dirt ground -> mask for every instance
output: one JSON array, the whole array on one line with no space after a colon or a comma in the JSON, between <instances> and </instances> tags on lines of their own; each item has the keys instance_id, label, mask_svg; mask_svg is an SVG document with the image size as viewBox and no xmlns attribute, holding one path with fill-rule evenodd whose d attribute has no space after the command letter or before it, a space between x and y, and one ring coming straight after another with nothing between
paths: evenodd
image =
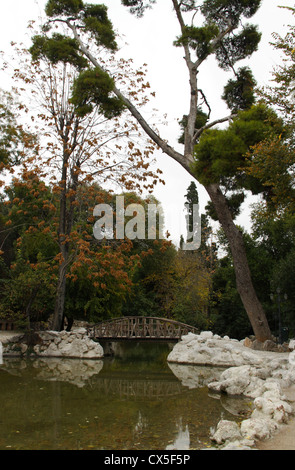
<instances>
[{"instance_id":1,"label":"dirt ground","mask_svg":"<svg viewBox=\"0 0 295 470\"><path fill-rule=\"evenodd\" d=\"M0 342L2 339L2 341L6 339L10 339L8 338L18 335L16 334L20 334L16 331L1 331L0 329Z\"/></svg>"},{"instance_id":2,"label":"dirt ground","mask_svg":"<svg viewBox=\"0 0 295 470\"><path fill-rule=\"evenodd\" d=\"M287 424L282 426L273 436L273 437L265 441L257 443L257 450L263 450L267 451L274 450L278 451L285 450L295 450L295 417L291 418ZM287 399L293 407L295 414L295 386L290 388L283 391Z\"/></svg>"},{"instance_id":3,"label":"dirt ground","mask_svg":"<svg viewBox=\"0 0 295 470\"><path fill-rule=\"evenodd\" d=\"M289 423L279 430L272 438L258 444L257 445L257 450L270 451L274 450L276 451L295 450L295 418L293 418Z\"/></svg>"}]
</instances>

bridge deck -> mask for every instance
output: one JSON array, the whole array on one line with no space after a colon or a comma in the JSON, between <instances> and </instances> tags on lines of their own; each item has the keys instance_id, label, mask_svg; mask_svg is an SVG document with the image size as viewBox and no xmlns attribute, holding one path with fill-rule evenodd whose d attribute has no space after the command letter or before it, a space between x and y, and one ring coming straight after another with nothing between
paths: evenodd
<instances>
[{"instance_id":1,"label":"bridge deck","mask_svg":"<svg viewBox=\"0 0 295 470\"><path fill-rule=\"evenodd\" d=\"M181 337L191 332L197 334L198 330L194 327L172 320L154 317L122 317L124 318L115 319L100 323L96 325L89 330L89 336L96 339L102 339L111 341L128 340L163 341L179 341Z\"/></svg>"}]
</instances>

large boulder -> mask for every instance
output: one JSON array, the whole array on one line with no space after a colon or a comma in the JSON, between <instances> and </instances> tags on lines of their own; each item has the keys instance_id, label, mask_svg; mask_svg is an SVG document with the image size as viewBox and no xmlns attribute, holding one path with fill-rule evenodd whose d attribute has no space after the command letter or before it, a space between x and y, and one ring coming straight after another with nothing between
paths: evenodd
<instances>
[{"instance_id":1,"label":"large boulder","mask_svg":"<svg viewBox=\"0 0 295 470\"><path fill-rule=\"evenodd\" d=\"M15 337L5 341L3 354L9 356L23 356L29 354L33 356L44 357L61 357L85 359L101 359L104 355L103 349L99 343L95 342L88 337L86 328L80 328L69 332L65 331L58 332L54 331L41 331L37 333L34 333L34 341L30 341L29 345L25 335Z\"/></svg>"},{"instance_id":2,"label":"large boulder","mask_svg":"<svg viewBox=\"0 0 295 470\"><path fill-rule=\"evenodd\" d=\"M216 430L210 439L220 445L226 443L224 442L232 441L236 441L242 439L242 437L239 425L236 422L232 421L225 420L221 420L218 424Z\"/></svg>"},{"instance_id":3,"label":"large boulder","mask_svg":"<svg viewBox=\"0 0 295 470\"><path fill-rule=\"evenodd\" d=\"M99 343L95 342L88 337L86 329L82 328L69 332L65 331L59 332L40 332L39 335L42 341L41 343L34 346L34 352L37 356L78 358L93 359L98 359L102 358L104 354L103 349Z\"/></svg>"},{"instance_id":4,"label":"large boulder","mask_svg":"<svg viewBox=\"0 0 295 470\"><path fill-rule=\"evenodd\" d=\"M240 341L226 337L221 337L210 332L206 331L196 335L191 333L182 337L181 341L176 344L168 357L168 362L175 363L227 367L247 365L258 367L263 367L266 363L275 359L281 359L289 361L285 353L270 352L263 350L253 350L246 346L244 341Z\"/></svg>"},{"instance_id":5,"label":"large boulder","mask_svg":"<svg viewBox=\"0 0 295 470\"><path fill-rule=\"evenodd\" d=\"M233 434L234 440L231 436L230 431L237 427L232 424L228 425L219 424L212 438L217 444L224 444L223 448L232 449L239 446L238 443L243 447L247 441L252 446L258 440L264 440L270 438L277 429L282 425L287 423L293 413L293 409L286 399L282 386L284 382L272 376L271 364L267 367L263 368L256 368L252 366L247 366L233 367L226 370L221 374L219 380L208 384L208 388L212 391L225 393L229 395L242 395L254 399L253 404L253 410L250 417L242 421L240 428L240 439L237 432ZM275 370L277 365L272 364Z\"/></svg>"},{"instance_id":6,"label":"large boulder","mask_svg":"<svg viewBox=\"0 0 295 470\"><path fill-rule=\"evenodd\" d=\"M230 450L254 448L256 440L268 439L281 426L288 422L293 413L293 410L285 395L286 388L294 386L295 382L295 355L294 346L292 342L284 348L279 348L271 341L261 344L249 339L239 341L215 335L211 332L203 332L198 335L190 334L183 337L175 346L168 357L168 363L180 365L180 364L191 365L186 378L191 384L198 383L198 366L211 365L215 371L221 367L225 369L220 373L212 374L212 381L207 380L206 384L210 392L222 394L219 396L239 396L248 397L252 402L250 416L239 425L234 422L221 420L211 437L213 442L223 449Z\"/></svg>"}]
</instances>

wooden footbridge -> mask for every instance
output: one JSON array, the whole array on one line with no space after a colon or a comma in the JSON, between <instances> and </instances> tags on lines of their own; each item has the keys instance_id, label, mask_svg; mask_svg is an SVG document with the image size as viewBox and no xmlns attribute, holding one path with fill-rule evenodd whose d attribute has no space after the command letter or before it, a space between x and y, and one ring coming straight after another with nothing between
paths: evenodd
<instances>
[{"instance_id":1,"label":"wooden footbridge","mask_svg":"<svg viewBox=\"0 0 295 470\"><path fill-rule=\"evenodd\" d=\"M152 317L126 317L105 321L95 325L88 330L88 334L92 339L114 341L130 340L143 341L161 341L178 342L182 336L186 335L190 332L197 334L200 333L196 328L177 321L162 318Z\"/></svg>"}]
</instances>

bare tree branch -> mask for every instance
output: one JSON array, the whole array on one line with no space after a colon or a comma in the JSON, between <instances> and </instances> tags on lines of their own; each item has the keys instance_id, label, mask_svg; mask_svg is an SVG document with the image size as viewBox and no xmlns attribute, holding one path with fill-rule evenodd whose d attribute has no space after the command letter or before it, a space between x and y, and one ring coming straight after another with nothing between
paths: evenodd
<instances>
[{"instance_id":1,"label":"bare tree branch","mask_svg":"<svg viewBox=\"0 0 295 470\"><path fill-rule=\"evenodd\" d=\"M189 170L189 166L193 161L192 156L185 158L185 156L178 152L174 149L153 130L138 110L128 98L115 86L113 90L116 96L120 98L124 103L130 112L151 139L162 149L163 153L168 155L183 166L187 170ZM84 44L79 35L75 26L68 21L68 26L72 31L76 40L78 41L80 48L85 55L95 67L99 68L101 71L105 72L104 68L101 65L91 53L87 47Z\"/></svg>"},{"instance_id":2,"label":"bare tree branch","mask_svg":"<svg viewBox=\"0 0 295 470\"><path fill-rule=\"evenodd\" d=\"M198 130L195 134L194 137L195 143L197 140L205 130L207 130L217 125L218 124L232 120L235 116L236 115L231 115L224 118L218 119L206 125L199 129Z\"/></svg>"}]
</instances>

